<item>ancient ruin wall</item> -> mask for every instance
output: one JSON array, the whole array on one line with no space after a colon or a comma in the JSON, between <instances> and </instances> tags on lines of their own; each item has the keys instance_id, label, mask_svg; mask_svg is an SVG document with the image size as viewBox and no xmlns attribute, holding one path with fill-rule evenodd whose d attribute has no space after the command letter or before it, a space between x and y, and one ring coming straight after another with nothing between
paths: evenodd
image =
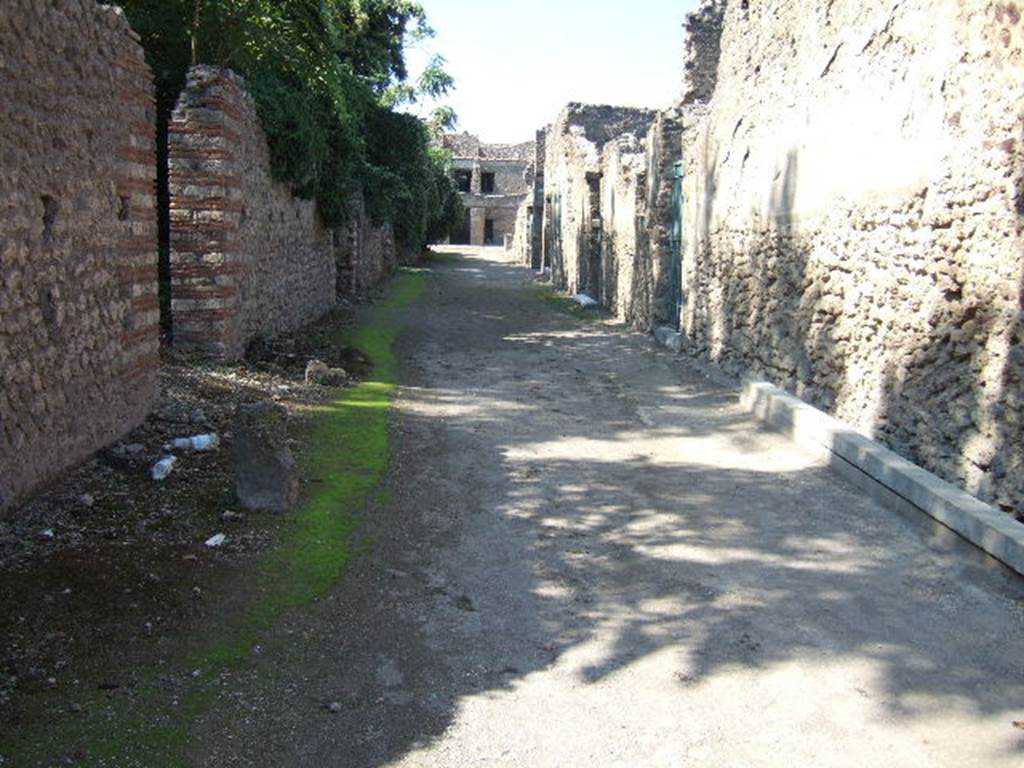
<instances>
[{"instance_id":1,"label":"ancient ruin wall","mask_svg":"<svg viewBox=\"0 0 1024 768\"><path fill-rule=\"evenodd\" d=\"M0 116L2 182L0 186L0 478L0 509L8 509L42 482L129 431L144 418L155 397L158 356L157 241L155 195L155 110L151 75L137 39L119 10L84 0L44 3L34 0L5 0L0 19L0 74L5 108Z\"/></svg>"},{"instance_id":2,"label":"ancient ruin wall","mask_svg":"<svg viewBox=\"0 0 1024 768\"><path fill-rule=\"evenodd\" d=\"M600 202L601 239L600 254L602 274L599 301L617 317L635 323L638 308L642 312L643 296L652 289L653 271L647 257L649 253L645 243L647 146L645 138L630 134L625 134L605 144L601 159Z\"/></svg>"},{"instance_id":3,"label":"ancient ruin wall","mask_svg":"<svg viewBox=\"0 0 1024 768\"><path fill-rule=\"evenodd\" d=\"M697 8L687 16L684 24L686 40L684 64L684 79L681 101L682 105L708 102L714 94L717 80L717 72L721 51L721 35L727 0L701 0Z\"/></svg>"},{"instance_id":4,"label":"ancient ruin wall","mask_svg":"<svg viewBox=\"0 0 1024 768\"><path fill-rule=\"evenodd\" d=\"M542 265L543 235L543 219L545 184L545 164L547 127L536 131L532 184L532 216L529 224L530 232L525 260L533 269L540 269Z\"/></svg>"},{"instance_id":5,"label":"ancient ruin wall","mask_svg":"<svg viewBox=\"0 0 1024 768\"><path fill-rule=\"evenodd\" d=\"M601 263L603 274L600 301L620 319L632 327L643 330L668 322L668 283L671 266L671 232L674 165L681 155L682 113L674 108L658 114L645 134L626 133L606 144L601 156Z\"/></svg>"},{"instance_id":6,"label":"ancient ruin wall","mask_svg":"<svg viewBox=\"0 0 1024 768\"><path fill-rule=\"evenodd\" d=\"M337 267L336 286L338 295L349 293L362 294L373 288L395 269L400 260L391 225L374 226L367 211L362 194L354 196L348 205L349 217L347 224L334 230L335 258Z\"/></svg>"},{"instance_id":7,"label":"ancient ruin wall","mask_svg":"<svg viewBox=\"0 0 1024 768\"><path fill-rule=\"evenodd\" d=\"M625 134L644 135L657 115L652 110L574 104L567 106L546 133L544 169L544 191L543 252L544 264L551 267L553 283L558 287L573 292L586 292L597 298L602 292L601 240L602 236L601 195L602 150L606 143Z\"/></svg>"},{"instance_id":8,"label":"ancient ruin wall","mask_svg":"<svg viewBox=\"0 0 1024 768\"><path fill-rule=\"evenodd\" d=\"M252 100L241 78L225 68L201 66L190 69L187 84L174 111L169 132L169 177L171 197L171 249L172 321L175 346L196 349L229 359L241 356L250 340L293 330L325 313L334 304L336 266L332 234L320 221L314 202L294 197L289 186L271 177L269 149Z\"/></svg>"},{"instance_id":9,"label":"ancient ruin wall","mask_svg":"<svg viewBox=\"0 0 1024 768\"><path fill-rule=\"evenodd\" d=\"M764 376L876 436L901 453L985 499L1024 511L1024 332L1021 315L1024 304L1024 136L1020 91L1024 76L1024 24L1021 4L975 0L841 0L809 6L789 0L728 4L717 87L706 125L686 153L687 226L685 335L691 348L731 369Z\"/></svg>"}]
</instances>

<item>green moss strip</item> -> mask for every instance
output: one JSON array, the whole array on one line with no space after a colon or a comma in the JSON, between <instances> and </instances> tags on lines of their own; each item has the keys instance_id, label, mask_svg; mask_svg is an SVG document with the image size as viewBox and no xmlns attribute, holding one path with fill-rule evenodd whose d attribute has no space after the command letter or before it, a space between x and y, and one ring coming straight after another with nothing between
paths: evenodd
<instances>
[{"instance_id":1,"label":"green moss strip","mask_svg":"<svg viewBox=\"0 0 1024 768\"><path fill-rule=\"evenodd\" d=\"M186 766L191 724L212 707L218 693L217 676L222 671L246 667L260 635L288 610L301 607L324 595L337 584L352 556L352 537L366 503L384 477L390 459L389 414L396 390L397 362L392 348L401 328L398 310L419 298L427 279L422 271L404 270L390 285L387 298L363 312L354 327L339 330L337 343L358 348L370 357L374 365L372 378L353 387L337 390L337 397L316 410L315 425L301 461L306 476L318 478L305 502L282 528L276 544L252 567L246 578L255 598L249 596L240 610L200 637L187 640L181 658L168 667L149 669L138 675L139 684L132 697L112 697L97 691L82 701L84 713L74 717L58 711L59 729L42 722L17 743L0 745L0 755L18 765L48 765L55 758L77 754L74 765L159 766L170 768ZM172 671L191 682L185 690L177 692L177 706L168 706L175 693L159 680Z\"/></svg>"}]
</instances>

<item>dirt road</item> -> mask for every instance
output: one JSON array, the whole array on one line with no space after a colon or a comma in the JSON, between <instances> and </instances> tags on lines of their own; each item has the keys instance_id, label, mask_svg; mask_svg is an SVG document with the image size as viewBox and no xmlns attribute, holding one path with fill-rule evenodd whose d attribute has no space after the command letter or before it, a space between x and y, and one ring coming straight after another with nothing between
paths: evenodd
<instances>
[{"instance_id":1,"label":"dirt road","mask_svg":"<svg viewBox=\"0 0 1024 768\"><path fill-rule=\"evenodd\" d=\"M404 371L393 426L396 455L385 487L369 513L360 557L332 596L278 624L255 668L229 678L220 705L195 727L191 760L206 766L1020 766L1024 759L1024 677L1024 590L1019 579L980 566L961 549L932 545L927 527L887 511L830 474L783 437L759 430L736 406L734 394L638 336L601 323L583 324L537 292L527 270L500 262L501 251L473 251L439 265L423 300L409 309L399 349Z\"/></svg>"}]
</instances>

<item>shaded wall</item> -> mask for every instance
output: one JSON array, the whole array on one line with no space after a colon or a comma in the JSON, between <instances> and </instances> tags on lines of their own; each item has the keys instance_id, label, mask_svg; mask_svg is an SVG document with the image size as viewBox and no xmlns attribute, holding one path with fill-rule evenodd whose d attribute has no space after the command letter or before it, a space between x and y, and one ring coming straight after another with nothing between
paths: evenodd
<instances>
[{"instance_id":1,"label":"shaded wall","mask_svg":"<svg viewBox=\"0 0 1024 768\"><path fill-rule=\"evenodd\" d=\"M249 340L292 331L328 311L335 301L336 263L332 233L320 221L314 201L296 198L289 187L271 177L269 149L252 100L241 77L222 67L194 66L173 114L169 131L169 183L170 187L172 318L175 346L229 358L241 357Z\"/></svg>"},{"instance_id":2,"label":"shaded wall","mask_svg":"<svg viewBox=\"0 0 1024 768\"><path fill-rule=\"evenodd\" d=\"M394 270L399 261L399 253L394 239L392 227L388 224L377 226L373 224L367 212L362 195L357 195L349 203L349 220L346 225L337 229L333 232L337 270L337 294L364 293L377 285Z\"/></svg>"},{"instance_id":3,"label":"shaded wall","mask_svg":"<svg viewBox=\"0 0 1024 768\"><path fill-rule=\"evenodd\" d=\"M681 157L682 137L682 111L674 109L658 113L646 132L639 135L626 133L605 145L601 159L601 260L604 277L600 300L615 316L635 328L646 330L668 321L668 283L671 270L671 247L670 240L675 162Z\"/></svg>"},{"instance_id":4,"label":"shaded wall","mask_svg":"<svg viewBox=\"0 0 1024 768\"><path fill-rule=\"evenodd\" d=\"M0 380L0 509L9 508L42 482L128 432L142 420L155 398L158 348L155 110L152 79L137 38L119 10L84 0L45 3L34 0L6 0L0 16L0 72L5 107L0 116Z\"/></svg>"},{"instance_id":5,"label":"shaded wall","mask_svg":"<svg viewBox=\"0 0 1024 768\"><path fill-rule=\"evenodd\" d=\"M1024 241L1022 237L1024 155L1020 84L1024 81L1024 24L1017 4L961 0L836 0L811 6L791 0L728 4L716 88L708 118L685 153L687 206L684 330L689 349L732 370L764 376L879 438L904 455L987 500L1021 511L1024 498L1024 426L1020 386L1024 371Z\"/></svg>"}]
</instances>

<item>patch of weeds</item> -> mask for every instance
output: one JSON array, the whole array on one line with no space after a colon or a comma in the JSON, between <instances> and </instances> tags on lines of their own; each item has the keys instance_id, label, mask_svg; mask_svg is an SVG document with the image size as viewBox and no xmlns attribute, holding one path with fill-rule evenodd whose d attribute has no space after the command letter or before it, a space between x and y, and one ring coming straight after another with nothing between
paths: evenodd
<instances>
[{"instance_id":1,"label":"patch of weeds","mask_svg":"<svg viewBox=\"0 0 1024 768\"><path fill-rule=\"evenodd\" d=\"M453 264L462 261L462 257L455 253L445 252L430 251L421 258L424 263L440 265L445 264Z\"/></svg>"},{"instance_id":2,"label":"patch of weeds","mask_svg":"<svg viewBox=\"0 0 1024 768\"><path fill-rule=\"evenodd\" d=\"M75 693L74 710L54 696L38 703L36 725L11 743L0 744L0 755L14 765L49 765L67 759L77 766L158 766L173 768L190 765L187 756L191 726L207 712L221 693L221 673L248 667L259 638L285 611L309 604L337 584L351 558L362 553L369 544L352 543L362 510L384 477L390 458L389 413L396 389L397 362L392 347L402 326L397 310L419 298L427 279L426 271L406 269L393 282L385 299L363 311L354 326L338 330L336 343L359 348L373 361L373 374L356 386L337 390L336 397L315 408L314 423L301 459L306 476L319 478L301 508L281 523L277 541L244 576L246 584L240 597L241 608L219 618L202 637L185 638L178 656L169 663L123 674L115 690L103 690L99 680Z\"/></svg>"},{"instance_id":3,"label":"patch of weeds","mask_svg":"<svg viewBox=\"0 0 1024 768\"><path fill-rule=\"evenodd\" d=\"M570 316L581 324L593 324L603 322L610 319L611 315L603 308L595 306L588 308L584 308L568 296L558 291L548 284L536 282L530 285L534 293L541 301L555 308L562 313Z\"/></svg>"}]
</instances>

